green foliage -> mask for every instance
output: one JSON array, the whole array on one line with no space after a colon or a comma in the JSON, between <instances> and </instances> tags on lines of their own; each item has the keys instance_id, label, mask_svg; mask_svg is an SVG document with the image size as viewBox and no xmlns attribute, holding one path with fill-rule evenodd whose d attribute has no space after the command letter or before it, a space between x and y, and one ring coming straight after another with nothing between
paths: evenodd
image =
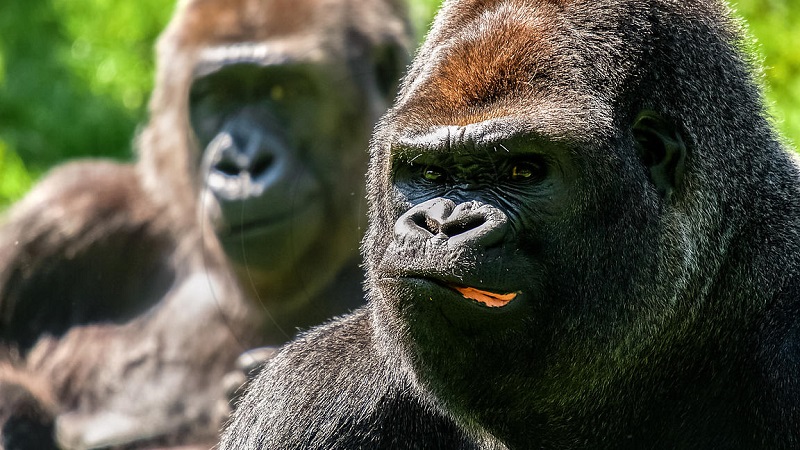
<instances>
[{"instance_id":1,"label":"green foliage","mask_svg":"<svg viewBox=\"0 0 800 450\"><path fill-rule=\"evenodd\" d=\"M421 42L432 22L434 16L441 3L441 0L409 0L409 14L412 22L417 40Z\"/></svg>"},{"instance_id":2,"label":"green foliage","mask_svg":"<svg viewBox=\"0 0 800 450\"><path fill-rule=\"evenodd\" d=\"M17 198L21 196L28 190L32 183L31 177L17 154L10 152L4 143L0 140L0 207L7 206L8 199Z\"/></svg>"},{"instance_id":3,"label":"green foliage","mask_svg":"<svg viewBox=\"0 0 800 450\"><path fill-rule=\"evenodd\" d=\"M172 3L161 0L138 0L134 2L119 2L112 0L39 0L4 2L0 22L0 144L4 150L0 164L0 208L24 193L25 181L39 176L44 170L65 159L90 156L129 158L134 129L144 116L144 103L152 87L153 57L153 42L171 14Z\"/></svg>"},{"instance_id":4,"label":"green foliage","mask_svg":"<svg viewBox=\"0 0 800 450\"><path fill-rule=\"evenodd\" d=\"M176 0L51 0L15 1L4 1L0 21L0 209L21 195L44 170L65 159L89 156L129 158L136 125L144 120L145 104L152 87L154 60L153 42L171 15ZM767 95L779 128L793 143L800 143L800 51L800 35L795 29L800 20L800 3L795 0L730 0L738 12L747 20L750 30L757 40L754 46L764 60ZM409 0L412 19L419 39L425 34L440 0Z\"/></svg>"},{"instance_id":5,"label":"green foliage","mask_svg":"<svg viewBox=\"0 0 800 450\"><path fill-rule=\"evenodd\" d=\"M86 84L93 95L108 98L137 114L145 103L152 86L154 66L153 40L166 24L172 11L172 1L154 0L119 1L111 0L52 0L54 12L63 19L61 24L71 40L69 55L62 60L78 78Z\"/></svg>"},{"instance_id":6,"label":"green foliage","mask_svg":"<svg viewBox=\"0 0 800 450\"><path fill-rule=\"evenodd\" d=\"M779 128L795 146L800 145L800 50L800 35L797 31L797 27L800 22L800 3L795 0L733 0L732 5L747 22L749 30L756 40L756 49L763 58L767 88L767 97L771 104L771 111Z\"/></svg>"}]
</instances>

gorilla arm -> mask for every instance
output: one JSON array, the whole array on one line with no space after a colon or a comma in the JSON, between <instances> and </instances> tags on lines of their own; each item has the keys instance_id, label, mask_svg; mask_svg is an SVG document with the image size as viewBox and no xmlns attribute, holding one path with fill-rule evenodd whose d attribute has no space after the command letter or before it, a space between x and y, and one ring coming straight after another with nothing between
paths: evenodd
<instances>
[{"instance_id":1,"label":"gorilla arm","mask_svg":"<svg viewBox=\"0 0 800 450\"><path fill-rule=\"evenodd\" d=\"M246 323L210 292L224 297L222 279L216 274L198 273L187 278L150 311L125 324L99 324L74 328L60 339L44 338L30 352L26 361L28 371L45 375L61 398L63 412L56 419L57 439L64 448L102 448L119 445L140 447L157 444L213 442L220 424L227 414L226 399L221 379L230 368L241 346L230 329L230 323Z\"/></svg>"},{"instance_id":2,"label":"gorilla arm","mask_svg":"<svg viewBox=\"0 0 800 450\"><path fill-rule=\"evenodd\" d=\"M56 402L48 411L69 414L59 416L56 422L62 446L84 448L134 442L168 442L189 423L207 428L194 433L193 439L208 437L224 413L214 407L226 398L220 380L244 345L236 340L255 329L242 309L246 309L224 268L205 265L210 261L200 259L198 231L165 221L163 209L142 192L133 165L99 161L66 164L50 173L24 198L13 207L0 233L0 302L0 335L5 345L24 357L14 371L41 379L41 389L19 384L7 373L0 373L0 385L26 390L29 403L41 409ZM20 438L39 439L34 432ZM236 334L232 333L230 323L237 323Z\"/></svg>"}]
</instances>

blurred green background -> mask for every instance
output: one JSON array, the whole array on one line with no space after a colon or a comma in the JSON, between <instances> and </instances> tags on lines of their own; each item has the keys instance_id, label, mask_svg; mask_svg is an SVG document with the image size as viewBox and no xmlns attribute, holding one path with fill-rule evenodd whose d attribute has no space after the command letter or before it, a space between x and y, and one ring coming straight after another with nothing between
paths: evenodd
<instances>
[{"instance_id":1,"label":"blurred green background","mask_svg":"<svg viewBox=\"0 0 800 450\"><path fill-rule=\"evenodd\" d=\"M155 38L168 21L174 7L174 0L34 0L4 2L0 19L0 211L24 194L41 174L53 165L66 159L88 156L105 156L120 159L131 159L131 144L137 125L144 121L146 104L153 80ZM748 22L751 33L756 39L754 50L764 62L768 98L777 124L791 143L800 143L800 33L796 28L800 23L800 3L796 0L738 0L732 5ZM411 11L419 36L423 36L440 0L410 0Z\"/></svg>"}]
</instances>

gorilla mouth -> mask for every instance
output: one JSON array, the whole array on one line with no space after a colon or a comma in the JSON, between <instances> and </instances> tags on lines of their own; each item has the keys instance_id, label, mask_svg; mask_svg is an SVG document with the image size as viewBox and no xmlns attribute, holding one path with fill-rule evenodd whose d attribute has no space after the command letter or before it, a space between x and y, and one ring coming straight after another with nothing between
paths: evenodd
<instances>
[{"instance_id":1,"label":"gorilla mouth","mask_svg":"<svg viewBox=\"0 0 800 450\"><path fill-rule=\"evenodd\" d=\"M255 235L271 231L277 228L284 227L293 218L286 216L288 217L272 218L262 220L230 225L224 234L225 238L240 238L243 236Z\"/></svg>"},{"instance_id":2,"label":"gorilla mouth","mask_svg":"<svg viewBox=\"0 0 800 450\"><path fill-rule=\"evenodd\" d=\"M411 289L419 289L426 290L430 288L416 284L421 282L426 284L433 285L450 292L459 294L464 298L470 300L472 304L481 307L495 309L499 309L509 305L512 301L516 299L520 292L495 292L461 284L453 281L440 278L440 277L406 275L398 277L387 277L381 279L392 282L410 282L412 285Z\"/></svg>"},{"instance_id":3,"label":"gorilla mouth","mask_svg":"<svg viewBox=\"0 0 800 450\"><path fill-rule=\"evenodd\" d=\"M224 225L226 226L218 232L222 239L238 239L250 237L261 239L263 234L272 233L279 233L292 231L299 236L309 224L322 220L322 213L321 200L317 197L310 197L289 208L278 209L274 208L268 209L252 207L250 211L241 212L243 205L238 205L240 211L230 212L224 212L223 217L227 218L231 216L237 218Z\"/></svg>"},{"instance_id":4,"label":"gorilla mouth","mask_svg":"<svg viewBox=\"0 0 800 450\"><path fill-rule=\"evenodd\" d=\"M514 292L504 294L492 292L471 287L447 283L447 287L448 287L458 292L466 298L471 299L490 307L496 308L505 306L513 300L518 294Z\"/></svg>"}]
</instances>

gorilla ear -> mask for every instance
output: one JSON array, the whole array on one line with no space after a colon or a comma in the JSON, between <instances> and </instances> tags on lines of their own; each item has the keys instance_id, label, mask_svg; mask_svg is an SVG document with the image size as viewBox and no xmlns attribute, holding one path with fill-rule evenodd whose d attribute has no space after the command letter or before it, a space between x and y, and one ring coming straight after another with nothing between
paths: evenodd
<instances>
[{"instance_id":1,"label":"gorilla ear","mask_svg":"<svg viewBox=\"0 0 800 450\"><path fill-rule=\"evenodd\" d=\"M633 135L636 141L638 155L642 163L649 171L650 178L658 191L663 198L668 198L682 180L686 150L684 142L675 126L660 116L652 112L643 112L635 120L632 129Z\"/></svg>"},{"instance_id":2,"label":"gorilla ear","mask_svg":"<svg viewBox=\"0 0 800 450\"><path fill-rule=\"evenodd\" d=\"M404 71L407 60L407 53L398 43L390 43L376 49L373 54L372 63L375 79L380 93L389 101L394 100L399 84L400 79Z\"/></svg>"}]
</instances>

